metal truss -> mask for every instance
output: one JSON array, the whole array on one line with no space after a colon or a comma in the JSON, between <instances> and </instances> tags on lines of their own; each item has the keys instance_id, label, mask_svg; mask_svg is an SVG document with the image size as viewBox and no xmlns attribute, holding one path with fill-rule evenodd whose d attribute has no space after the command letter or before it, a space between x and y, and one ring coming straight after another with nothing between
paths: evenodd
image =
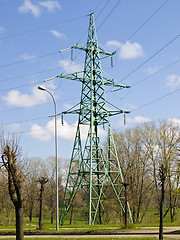
<instances>
[{"instance_id":1,"label":"metal truss","mask_svg":"<svg viewBox=\"0 0 180 240\"><path fill-rule=\"evenodd\" d=\"M79 114L77 129L75 137L68 175L60 218L61 226L64 222L68 212L78 191L82 192L86 214L89 224L103 223L103 215L106 210L104 206L104 202L107 198L107 193L110 186L113 189L114 195L117 199L123 211L128 208L129 221L132 222L132 218L130 208L128 202L125 202L125 193L124 180L113 137L110 125L109 117L112 116L123 113L129 113L128 111L118 110L108 110L105 94L105 86L109 86L117 90L130 87L115 83L113 79L108 79L102 76L101 59L111 56L112 57L115 53L106 52L98 46L93 14L90 14L90 20L86 47L81 47L76 44L75 46L71 47L71 50L76 49L81 50L85 52L85 62L83 71L65 75L60 75L56 77L78 81L82 83L81 99L79 104L60 114ZM101 146L98 132L101 127L106 127L107 131L107 144L105 148ZM85 143L84 144L81 138L81 127L84 125L88 125L89 129Z\"/></svg>"}]
</instances>

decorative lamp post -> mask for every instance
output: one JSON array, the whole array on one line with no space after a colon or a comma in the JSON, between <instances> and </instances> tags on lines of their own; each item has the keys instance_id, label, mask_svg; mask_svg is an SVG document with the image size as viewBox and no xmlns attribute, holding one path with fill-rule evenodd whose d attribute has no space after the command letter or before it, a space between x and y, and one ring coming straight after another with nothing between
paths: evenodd
<instances>
[{"instance_id":1,"label":"decorative lamp post","mask_svg":"<svg viewBox=\"0 0 180 240\"><path fill-rule=\"evenodd\" d=\"M57 122L56 115L57 117L56 108L56 103L54 97L51 92L44 88L45 87L38 86L38 89L42 91L47 91L45 92L49 93L52 98L54 104L55 116L55 151L56 167L56 231L60 230L59 229L59 207L58 192L58 164L57 149Z\"/></svg>"}]
</instances>

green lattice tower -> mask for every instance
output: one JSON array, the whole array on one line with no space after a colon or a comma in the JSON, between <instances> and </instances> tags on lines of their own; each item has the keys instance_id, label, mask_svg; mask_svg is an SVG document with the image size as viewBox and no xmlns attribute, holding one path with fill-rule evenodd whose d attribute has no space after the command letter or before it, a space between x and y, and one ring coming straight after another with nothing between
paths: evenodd
<instances>
[{"instance_id":1,"label":"green lattice tower","mask_svg":"<svg viewBox=\"0 0 180 240\"><path fill-rule=\"evenodd\" d=\"M90 14L90 20L86 47L80 47L77 44L70 49L76 49L85 51L85 62L83 71L65 75L59 75L58 77L78 81L82 83L81 100L78 109L78 105L60 114L78 114L79 116L69 170L62 207L60 215L60 224L62 225L78 190L81 192L84 200L86 214L88 217L88 223L91 224L103 222L104 205L103 203L107 196L107 191L110 185L113 189L116 197L123 211L125 212L125 207L128 211L129 221L132 222L132 219L129 204L126 205L124 197L124 192L125 190L123 177L110 125L109 117L115 115L122 113L130 113L119 109L113 111L107 110L107 103L105 95L105 86L109 86L114 87L118 90L126 87L126 86L115 83L113 79L108 79L102 76L102 72L100 59L116 54L107 52L98 46L93 14ZM108 133L106 149L102 149L100 145L100 140L98 134L99 127L106 127ZM81 125L88 125L89 129L86 141L83 145L81 138Z\"/></svg>"}]
</instances>

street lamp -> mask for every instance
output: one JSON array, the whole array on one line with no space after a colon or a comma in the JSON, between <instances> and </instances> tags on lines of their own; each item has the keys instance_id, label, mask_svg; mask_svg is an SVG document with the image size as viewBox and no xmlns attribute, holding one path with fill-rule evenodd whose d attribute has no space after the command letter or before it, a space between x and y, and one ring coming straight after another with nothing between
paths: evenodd
<instances>
[{"instance_id":1,"label":"street lamp","mask_svg":"<svg viewBox=\"0 0 180 240\"><path fill-rule=\"evenodd\" d=\"M57 150L57 122L56 115L57 117L56 108L56 103L54 97L51 92L44 88L45 87L38 86L38 89L42 91L47 91L45 92L49 93L52 98L54 104L55 114L55 151L56 167L56 231L60 230L59 229L59 209L58 194L58 165Z\"/></svg>"}]
</instances>

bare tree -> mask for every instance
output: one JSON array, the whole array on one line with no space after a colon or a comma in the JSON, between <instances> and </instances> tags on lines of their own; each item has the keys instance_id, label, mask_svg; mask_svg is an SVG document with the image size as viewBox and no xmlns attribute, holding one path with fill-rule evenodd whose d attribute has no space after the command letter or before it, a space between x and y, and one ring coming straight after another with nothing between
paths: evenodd
<instances>
[{"instance_id":1,"label":"bare tree","mask_svg":"<svg viewBox=\"0 0 180 240\"><path fill-rule=\"evenodd\" d=\"M179 127L174 125L174 123L169 121L159 121L161 122L155 123L146 124L146 138L148 139L146 143L146 147L149 153L149 157L152 162L152 176L154 180L154 185L155 185L157 201L159 206L160 220L159 235L159 239L163 239L163 219L167 213L172 207L173 204L172 199L172 193L176 186L174 184L174 179L180 180L176 176L177 173L174 173L174 170L178 168L177 150L180 142ZM166 200L168 208L165 214L163 210L165 201Z\"/></svg>"},{"instance_id":2,"label":"bare tree","mask_svg":"<svg viewBox=\"0 0 180 240\"><path fill-rule=\"evenodd\" d=\"M174 221L178 196L178 189L180 181L179 172L180 167L179 160L179 155L178 151L180 143L180 127L173 122L169 121L160 121L156 123L151 122L137 126L131 129L127 129L126 131L118 133L114 133L114 138L116 142L118 155L124 177L129 185L127 192L134 222L141 222L147 210L152 198L156 199L155 204L160 208L163 198L163 204L166 209L165 213L163 214L163 218L170 211L171 221ZM163 189L164 198L162 195L162 182L159 174L162 163L165 167L166 171L166 177L163 183Z\"/></svg>"},{"instance_id":3,"label":"bare tree","mask_svg":"<svg viewBox=\"0 0 180 240\"><path fill-rule=\"evenodd\" d=\"M19 143L15 137L15 136L10 137L8 138L3 135L2 133L1 138L1 151L2 165L6 170L8 174L8 184L9 194L15 208L16 220L16 239L21 240L25 239L24 238L23 227L23 207L22 188L22 184L24 179L23 168L23 164L21 158L21 148L19 147Z\"/></svg>"},{"instance_id":4,"label":"bare tree","mask_svg":"<svg viewBox=\"0 0 180 240\"><path fill-rule=\"evenodd\" d=\"M39 212L39 230L42 230L43 222L42 224L43 216L43 199L44 185L48 182L48 178L43 176L44 177L40 177L38 181L39 181L40 185L40 194L39 201L40 205Z\"/></svg>"},{"instance_id":5,"label":"bare tree","mask_svg":"<svg viewBox=\"0 0 180 240\"><path fill-rule=\"evenodd\" d=\"M26 180L24 187L25 188L24 195L24 211L27 215L29 218L30 223L32 220L33 215L33 211L37 202L38 202L39 189L38 188L38 173L40 163L40 159L36 157L34 157L29 159L30 165L30 167L27 175Z\"/></svg>"},{"instance_id":6,"label":"bare tree","mask_svg":"<svg viewBox=\"0 0 180 240\"><path fill-rule=\"evenodd\" d=\"M145 145L143 135L144 130L143 126L138 126L132 129L128 129L123 133L119 133L113 134L116 142L119 160L120 162L124 177L126 179L126 183L128 183L128 187L127 191L128 197L132 212L133 222L141 222L146 212L149 205L152 194L153 188L152 182L152 178L150 178L150 163L147 151Z\"/></svg>"},{"instance_id":7,"label":"bare tree","mask_svg":"<svg viewBox=\"0 0 180 240\"><path fill-rule=\"evenodd\" d=\"M0 224L6 224L4 225L11 224L12 221L13 223L14 217L14 206L10 198L8 188L8 182L7 171L3 168L1 168L0 171L0 212L3 216L4 217L0 219Z\"/></svg>"}]
</instances>

